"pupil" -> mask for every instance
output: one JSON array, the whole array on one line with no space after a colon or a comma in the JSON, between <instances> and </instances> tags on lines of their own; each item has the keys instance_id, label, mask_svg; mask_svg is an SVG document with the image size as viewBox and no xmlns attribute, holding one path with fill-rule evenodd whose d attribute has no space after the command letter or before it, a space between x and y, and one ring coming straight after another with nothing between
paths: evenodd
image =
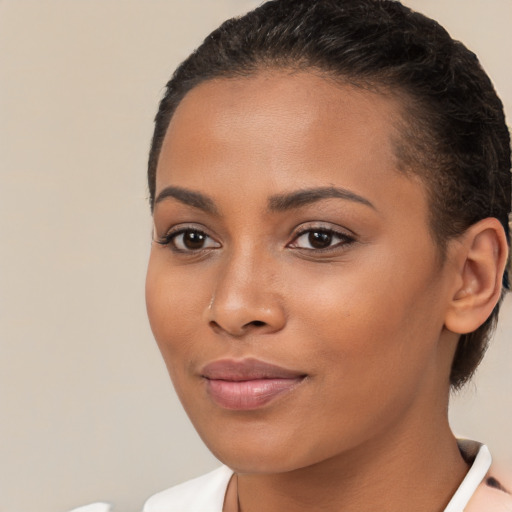
<instances>
[{"instance_id":1,"label":"pupil","mask_svg":"<svg viewBox=\"0 0 512 512\"><path fill-rule=\"evenodd\" d=\"M198 249L202 248L205 239L205 235L197 232L188 232L184 234L183 241L184 245L189 249Z\"/></svg>"},{"instance_id":2,"label":"pupil","mask_svg":"<svg viewBox=\"0 0 512 512\"><path fill-rule=\"evenodd\" d=\"M319 249L329 247L332 241L332 236L330 233L322 232L310 232L309 237L309 242L312 247Z\"/></svg>"}]
</instances>

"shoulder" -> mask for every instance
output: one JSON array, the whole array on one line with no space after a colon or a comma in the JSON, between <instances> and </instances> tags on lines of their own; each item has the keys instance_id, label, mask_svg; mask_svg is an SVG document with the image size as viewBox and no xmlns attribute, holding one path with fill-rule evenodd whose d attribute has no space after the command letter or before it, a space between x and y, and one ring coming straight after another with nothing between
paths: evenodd
<instances>
[{"instance_id":1,"label":"shoulder","mask_svg":"<svg viewBox=\"0 0 512 512\"><path fill-rule=\"evenodd\" d=\"M499 470L492 462L492 458L487 446L474 441L457 439L458 445L462 456L470 468L444 512L512 512L512 498L510 480L507 476L508 472Z\"/></svg>"},{"instance_id":2,"label":"shoulder","mask_svg":"<svg viewBox=\"0 0 512 512\"><path fill-rule=\"evenodd\" d=\"M222 466L214 471L165 490L155 495L148 499L143 508L143 512L221 512L228 483L233 473L227 466Z\"/></svg>"},{"instance_id":3,"label":"shoulder","mask_svg":"<svg viewBox=\"0 0 512 512\"><path fill-rule=\"evenodd\" d=\"M491 466L490 470L484 478L466 507L465 512L512 512L512 478L510 472L505 472L498 470Z\"/></svg>"}]
</instances>

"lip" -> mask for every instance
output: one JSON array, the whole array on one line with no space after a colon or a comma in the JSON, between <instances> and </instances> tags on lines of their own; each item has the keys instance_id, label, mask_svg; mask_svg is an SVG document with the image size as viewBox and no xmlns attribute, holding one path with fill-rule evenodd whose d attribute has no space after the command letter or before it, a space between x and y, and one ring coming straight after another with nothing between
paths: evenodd
<instances>
[{"instance_id":1,"label":"lip","mask_svg":"<svg viewBox=\"0 0 512 512\"><path fill-rule=\"evenodd\" d=\"M253 410L264 406L283 394L291 391L308 376L301 372L281 367L251 358L241 360L227 359L215 361L206 365L201 371L201 375L206 381L208 396L219 406L226 409L239 410Z\"/></svg>"}]
</instances>

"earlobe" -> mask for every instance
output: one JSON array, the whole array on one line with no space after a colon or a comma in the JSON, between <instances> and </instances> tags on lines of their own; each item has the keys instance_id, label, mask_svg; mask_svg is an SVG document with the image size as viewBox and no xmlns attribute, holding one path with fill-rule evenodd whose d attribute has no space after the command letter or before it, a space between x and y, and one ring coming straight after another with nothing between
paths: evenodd
<instances>
[{"instance_id":1,"label":"earlobe","mask_svg":"<svg viewBox=\"0 0 512 512\"><path fill-rule=\"evenodd\" d=\"M504 230L500 222L495 218L486 218L471 226L461 238L458 244L454 247L457 272L453 293L445 319L445 326L448 330L460 334L465 334L476 330L489 317L500 297L502 285L502 278L508 255L508 247Z\"/></svg>"}]
</instances>

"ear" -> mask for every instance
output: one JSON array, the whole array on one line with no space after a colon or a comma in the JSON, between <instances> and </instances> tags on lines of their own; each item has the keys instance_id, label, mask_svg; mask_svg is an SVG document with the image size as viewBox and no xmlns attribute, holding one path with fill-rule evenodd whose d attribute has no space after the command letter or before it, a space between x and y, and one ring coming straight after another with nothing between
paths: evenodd
<instances>
[{"instance_id":1,"label":"ear","mask_svg":"<svg viewBox=\"0 0 512 512\"><path fill-rule=\"evenodd\" d=\"M502 224L495 218L486 218L471 226L450 249L454 251L452 255L457 273L455 277L453 289L445 318L445 328L460 335L472 332L485 322L492 312L501 295L502 278L508 255L508 246L505 233Z\"/></svg>"}]
</instances>

